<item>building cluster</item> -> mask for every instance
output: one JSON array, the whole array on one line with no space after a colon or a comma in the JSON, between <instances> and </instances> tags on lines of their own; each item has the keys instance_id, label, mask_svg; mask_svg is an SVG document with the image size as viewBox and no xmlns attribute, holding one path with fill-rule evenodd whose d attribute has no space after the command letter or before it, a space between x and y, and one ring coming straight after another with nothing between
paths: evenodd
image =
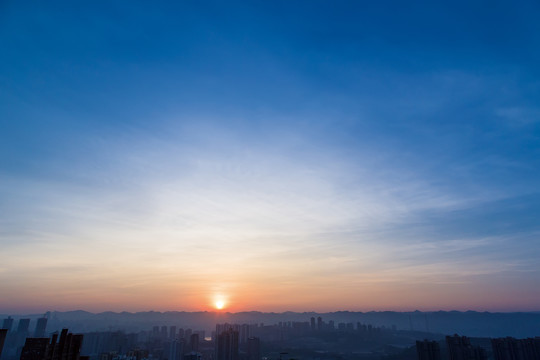
<instances>
[{"instance_id":1,"label":"building cluster","mask_svg":"<svg viewBox=\"0 0 540 360\"><path fill-rule=\"evenodd\" d=\"M85 334L85 340L83 346L83 353L89 355L91 360L143 360L147 359L162 360L260 360L260 339L249 336L251 325L225 324L218 324L211 338L207 338L205 330L195 330L172 326L155 326L149 331L127 334L121 331L111 332L95 332Z\"/></svg>"},{"instance_id":2,"label":"building cluster","mask_svg":"<svg viewBox=\"0 0 540 360\"><path fill-rule=\"evenodd\" d=\"M2 320L2 327L0 330L0 355L4 359L10 359L12 358L19 359L24 345L27 338L31 336L35 338L44 338L46 335L47 317L38 318L35 323L35 327L33 331L31 329L31 319L27 318L22 318L18 320L17 326L15 326L15 320L10 317Z\"/></svg>"},{"instance_id":3,"label":"building cluster","mask_svg":"<svg viewBox=\"0 0 540 360\"><path fill-rule=\"evenodd\" d=\"M240 325L236 324L225 324L216 324L216 330L214 334L215 342L215 360L238 360L241 358L245 360L260 360L261 358L260 338L252 336L250 336L250 331L253 327L249 325L245 324Z\"/></svg>"},{"instance_id":4,"label":"building cluster","mask_svg":"<svg viewBox=\"0 0 540 360\"><path fill-rule=\"evenodd\" d=\"M80 355L83 338L83 334L71 334L67 329L63 329L59 335L57 331L49 338L45 337L45 331L47 322L47 318L41 318L37 320L36 328L33 333L33 337L29 337L29 330L30 319L20 319L16 331L11 331L13 327L13 319L9 318L4 320L3 324L4 328L0 330L0 358L5 359L34 360L88 360L88 358Z\"/></svg>"},{"instance_id":5,"label":"building cluster","mask_svg":"<svg viewBox=\"0 0 540 360\"><path fill-rule=\"evenodd\" d=\"M60 334L56 333L52 334L51 339L41 337L27 338L21 352L20 360L88 360L88 357L80 356L80 352L83 340L83 334L73 334L68 332L68 329L63 329Z\"/></svg>"},{"instance_id":6,"label":"building cluster","mask_svg":"<svg viewBox=\"0 0 540 360\"><path fill-rule=\"evenodd\" d=\"M336 324L333 320L326 322L320 317L311 317L310 321L299 322L297 321L287 321L272 325L257 324L249 325L249 334L256 336L266 342L274 342L290 340L305 336L328 336L341 334L345 334L364 339L371 339L381 337L397 331L395 326L388 328L384 326L379 327L358 322L340 323Z\"/></svg>"},{"instance_id":7,"label":"building cluster","mask_svg":"<svg viewBox=\"0 0 540 360\"><path fill-rule=\"evenodd\" d=\"M470 339L465 336L461 336L457 335L451 336L446 336L446 343L448 348L449 360L487 360L487 353L483 348L479 346L475 346L471 345Z\"/></svg>"},{"instance_id":8,"label":"building cluster","mask_svg":"<svg viewBox=\"0 0 540 360\"><path fill-rule=\"evenodd\" d=\"M311 321L287 321L272 325L258 324L217 324L210 337L206 337L206 331L174 326L153 326L149 330L136 333L126 333L122 331L93 332L84 334L73 334L64 329L47 337L47 318L32 319L19 319L17 323L10 317L3 320L0 332L0 360L262 360L264 354L266 358L280 359L284 349L293 349L296 354L294 358L327 360L338 357L344 359L358 359L358 354L362 354L362 360L395 359L414 359L414 347L410 347L414 332L398 331L394 328L376 327L369 324L355 323L343 323L325 322L321 317L308 319ZM418 360L540 360L540 337L524 339L507 338L483 339L454 335L438 342L427 340L416 342L416 353Z\"/></svg>"},{"instance_id":9,"label":"building cluster","mask_svg":"<svg viewBox=\"0 0 540 360\"><path fill-rule=\"evenodd\" d=\"M46 337L47 318L37 319L34 332L30 331L30 319L20 319L15 329L14 324L14 319L10 317L3 320L0 332L0 356L2 360L79 360L83 359L104 360L261 360L259 338L249 337L249 325L225 324L218 324L211 340L205 337L205 331L179 328L175 326L155 326L149 331L127 334L121 331L95 332L84 334L71 334L66 328L59 334L54 332L50 338ZM80 357L81 352L88 356Z\"/></svg>"},{"instance_id":10,"label":"building cluster","mask_svg":"<svg viewBox=\"0 0 540 360\"><path fill-rule=\"evenodd\" d=\"M510 337L504 338L491 339L494 358L496 360L540 360L540 337L521 339L517 339Z\"/></svg>"},{"instance_id":11,"label":"building cluster","mask_svg":"<svg viewBox=\"0 0 540 360\"><path fill-rule=\"evenodd\" d=\"M92 360L141 360L151 358L157 360L198 360L203 358L202 353L208 353L209 349L209 345L205 340L205 331L179 328L175 326L155 326L149 331L144 331L137 333L131 333L127 334L121 331L105 332L93 332L85 334L85 340L83 346L83 353L88 354Z\"/></svg>"},{"instance_id":12,"label":"building cluster","mask_svg":"<svg viewBox=\"0 0 540 360\"><path fill-rule=\"evenodd\" d=\"M153 326L149 330L136 333L126 333L122 331L106 331L85 333L79 352L87 356L91 360L261 360L261 344L271 344L272 350L287 343L293 343L304 337L322 337L342 334L353 338L374 339L391 329L359 323L340 323L336 324L332 321L325 322L321 317L313 318L308 321L283 321L273 325L257 324L217 324L209 338L204 330L195 330L178 326ZM29 331L30 319L21 319L16 330L13 330L13 318L4 319L4 326L7 330L0 334L0 341L6 340L7 353L0 360L20 360L27 336L34 335L34 340L27 339L25 360L37 360L43 353L43 348L47 342L49 352L51 348L50 342L45 338L47 318L37 319L33 334ZM36 354L33 359L31 354Z\"/></svg>"},{"instance_id":13,"label":"building cluster","mask_svg":"<svg viewBox=\"0 0 540 360\"><path fill-rule=\"evenodd\" d=\"M488 350L480 346L476 346L472 345L470 339L465 336L446 336L446 345L449 360L487 360L491 358L495 360L540 360L540 337L524 339L516 339L511 337L491 339L491 346L492 356L488 356ZM425 341L417 341L416 345L418 360L439 360L443 359L439 342L435 341L423 340Z\"/></svg>"}]
</instances>

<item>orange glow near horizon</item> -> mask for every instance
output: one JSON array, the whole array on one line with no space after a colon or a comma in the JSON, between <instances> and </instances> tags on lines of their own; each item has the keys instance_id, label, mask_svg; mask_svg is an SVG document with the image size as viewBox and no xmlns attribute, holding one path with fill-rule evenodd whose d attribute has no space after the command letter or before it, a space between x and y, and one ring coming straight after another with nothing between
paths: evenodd
<instances>
[{"instance_id":1,"label":"orange glow near horizon","mask_svg":"<svg viewBox=\"0 0 540 360\"><path fill-rule=\"evenodd\" d=\"M233 281L222 273L215 284L204 284L199 281L179 285L172 282L134 285L127 291L120 291L120 285L110 280L113 284L107 291L95 292L87 282L72 279L70 272L63 273L63 286L69 285L71 292L62 293L62 298L57 297L61 290L50 291L45 282L33 290L42 293L39 306L35 305L33 293L28 289L23 289L20 283L8 284L9 288L17 291L6 292L0 300L0 308L13 313L37 312L52 310L85 310L93 312L112 311L212 311L218 313L253 311L273 312L292 311L314 311L321 312L347 310L352 311L411 311L464 310L499 311L536 310L537 306L534 300L537 289L531 286L529 292L517 301L511 293L491 297L485 294L497 294L496 284L486 284L481 288L468 283L425 284L420 282L413 284L405 282L374 281L367 275L364 279L350 275L333 276L332 281L322 278L312 279L298 275L290 283L278 282L273 278L280 273L278 269L271 274L252 271L242 276L236 273ZM216 279L218 274L209 274Z\"/></svg>"}]
</instances>

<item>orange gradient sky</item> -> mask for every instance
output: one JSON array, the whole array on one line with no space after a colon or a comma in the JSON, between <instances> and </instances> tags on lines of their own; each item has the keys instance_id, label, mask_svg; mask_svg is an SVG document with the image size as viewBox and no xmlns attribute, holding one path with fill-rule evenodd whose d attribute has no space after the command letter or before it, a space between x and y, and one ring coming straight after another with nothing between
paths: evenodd
<instances>
[{"instance_id":1,"label":"orange gradient sky","mask_svg":"<svg viewBox=\"0 0 540 360\"><path fill-rule=\"evenodd\" d=\"M0 312L18 312L77 309L94 311L185 310L210 310L218 298L225 299L227 311L259 310L263 311L404 310L472 309L479 310L535 310L540 296L536 266L530 257L517 257L522 251L510 245L528 234L469 234L461 232L459 221L453 230L441 219L423 223L422 214L438 213L451 216L484 200L450 196L433 188L422 188L422 178L399 183L378 173L379 167L367 158L352 162L338 157L315 163L301 161L285 151L262 148L238 149L236 137L216 142L216 132L196 130L189 135L219 148L201 151L199 145L191 148L171 142L157 146L143 137L130 139L129 146L117 143L108 149L118 160L114 167L94 175L117 179L120 184L92 187L46 179L18 181L4 177L3 184L20 191L17 205L24 213L8 215L12 223L22 225L4 234L0 281L2 285ZM354 187L342 192L351 174L359 172ZM185 158L183 154L195 151L199 154L196 160ZM411 203L403 194L418 197ZM172 163L168 154L178 154ZM155 171L138 171L153 166ZM130 146L139 143L136 151Z\"/></svg>"}]
</instances>

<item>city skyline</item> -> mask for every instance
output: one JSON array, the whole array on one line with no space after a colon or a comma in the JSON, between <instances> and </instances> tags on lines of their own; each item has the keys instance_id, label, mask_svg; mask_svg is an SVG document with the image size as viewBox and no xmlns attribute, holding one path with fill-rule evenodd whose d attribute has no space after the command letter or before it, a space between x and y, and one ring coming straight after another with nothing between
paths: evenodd
<instances>
[{"instance_id":1,"label":"city skyline","mask_svg":"<svg viewBox=\"0 0 540 360\"><path fill-rule=\"evenodd\" d=\"M190 3L96 2L81 4L60 1L54 4L5 2L0 6L0 170L0 313L42 313L49 310L128 311L252 311L423 310L540 311L540 103L540 41L539 4L533 1L486 3L455 2L445 5L422 1L403 4L391 1L374 4L343 2Z\"/></svg>"}]
</instances>

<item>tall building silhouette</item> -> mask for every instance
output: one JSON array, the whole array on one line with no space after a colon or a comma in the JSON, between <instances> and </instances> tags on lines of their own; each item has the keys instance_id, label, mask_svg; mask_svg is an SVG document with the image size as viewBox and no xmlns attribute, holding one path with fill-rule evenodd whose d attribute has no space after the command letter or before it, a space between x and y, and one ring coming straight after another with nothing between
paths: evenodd
<instances>
[{"instance_id":1,"label":"tall building silhouette","mask_svg":"<svg viewBox=\"0 0 540 360\"><path fill-rule=\"evenodd\" d=\"M63 329L59 337L57 332L53 334L50 340L47 338L27 338L21 351L20 360L81 360L80 351L84 335L68 333L68 329Z\"/></svg>"},{"instance_id":2,"label":"tall building silhouette","mask_svg":"<svg viewBox=\"0 0 540 360\"><path fill-rule=\"evenodd\" d=\"M30 321L30 319L19 319L17 330L15 336L15 346L18 350L17 351L17 356L20 356L20 352L23 345L25 341L29 334L28 333Z\"/></svg>"},{"instance_id":3,"label":"tall building silhouette","mask_svg":"<svg viewBox=\"0 0 540 360\"><path fill-rule=\"evenodd\" d=\"M197 333L195 333L190 336L190 348L192 352L198 352L199 350L199 334Z\"/></svg>"},{"instance_id":4,"label":"tall building silhouette","mask_svg":"<svg viewBox=\"0 0 540 360\"><path fill-rule=\"evenodd\" d=\"M225 323L223 324L216 324L216 337L222 332L231 329L238 332L239 334L239 344L243 344L247 343L247 340L250 336L250 325L246 324L233 324Z\"/></svg>"},{"instance_id":5,"label":"tall building silhouette","mask_svg":"<svg viewBox=\"0 0 540 360\"><path fill-rule=\"evenodd\" d=\"M17 332L20 333L28 333L30 321L30 319L20 319L18 325Z\"/></svg>"},{"instance_id":6,"label":"tall building silhouette","mask_svg":"<svg viewBox=\"0 0 540 360\"><path fill-rule=\"evenodd\" d=\"M49 345L49 338L27 338L21 352L20 360L43 360L46 358Z\"/></svg>"},{"instance_id":7,"label":"tall building silhouette","mask_svg":"<svg viewBox=\"0 0 540 360\"><path fill-rule=\"evenodd\" d=\"M220 333L216 332L217 339L216 340L215 356L215 360L238 360L239 356L239 333L231 328L227 330Z\"/></svg>"},{"instance_id":8,"label":"tall building silhouette","mask_svg":"<svg viewBox=\"0 0 540 360\"><path fill-rule=\"evenodd\" d=\"M247 343L248 347L247 348L247 360L261 360L260 339L257 337L249 337Z\"/></svg>"},{"instance_id":9,"label":"tall building silhouette","mask_svg":"<svg viewBox=\"0 0 540 360\"><path fill-rule=\"evenodd\" d=\"M34 337L37 338L41 338L45 337L46 328L48 319L45 317L41 318L38 318L37 320L36 327L34 333Z\"/></svg>"},{"instance_id":10,"label":"tall building silhouette","mask_svg":"<svg viewBox=\"0 0 540 360\"><path fill-rule=\"evenodd\" d=\"M238 329L234 329L238 331L239 331L239 341L241 344L245 344L250 336L250 326L247 324L241 324Z\"/></svg>"},{"instance_id":11,"label":"tall building silhouette","mask_svg":"<svg viewBox=\"0 0 540 360\"><path fill-rule=\"evenodd\" d=\"M0 359L1 357L3 348L7 334L8 329L0 329Z\"/></svg>"},{"instance_id":12,"label":"tall building silhouette","mask_svg":"<svg viewBox=\"0 0 540 360\"><path fill-rule=\"evenodd\" d=\"M452 336L446 336L446 340L448 348L450 360L487 360L487 355L484 349L477 347L472 346L469 338L465 336L460 336L456 335Z\"/></svg>"},{"instance_id":13,"label":"tall building silhouette","mask_svg":"<svg viewBox=\"0 0 540 360\"><path fill-rule=\"evenodd\" d=\"M173 340L176 339L176 326L170 326L169 329L169 339Z\"/></svg>"},{"instance_id":14,"label":"tall building silhouette","mask_svg":"<svg viewBox=\"0 0 540 360\"><path fill-rule=\"evenodd\" d=\"M12 329L13 325L14 318L9 317L3 320L3 324L2 328L4 329L8 329L6 330L9 331Z\"/></svg>"},{"instance_id":15,"label":"tall building silhouette","mask_svg":"<svg viewBox=\"0 0 540 360\"><path fill-rule=\"evenodd\" d=\"M517 339L510 337L491 339L493 354L495 360L536 360L540 359L540 337L523 339Z\"/></svg>"},{"instance_id":16,"label":"tall building silhouette","mask_svg":"<svg viewBox=\"0 0 540 360\"><path fill-rule=\"evenodd\" d=\"M421 341L416 341L416 347L418 356L418 360L441 360L441 353L439 343L436 341L431 341L427 340Z\"/></svg>"},{"instance_id":17,"label":"tall building silhouette","mask_svg":"<svg viewBox=\"0 0 540 360\"><path fill-rule=\"evenodd\" d=\"M53 334L46 360L79 360L80 354L81 344L82 346L83 335L79 334L73 334L68 332L68 329L62 329L59 339L58 338L58 334ZM57 338L59 342L56 342Z\"/></svg>"},{"instance_id":18,"label":"tall building silhouette","mask_svg":"<svg viewBox=\"0 0 540 360\"><path fill-rule=\"evenodd\" d=\"M160 337L163 340L167 339L168 331L167 326L161 326Z\"/></svg>"},{"instance_id":19,"label":"tall building silhouette","mask_svg":"<svg viewBox=\"0 0 540 360\"><path fill-rule=\"evenodd\" d=\"M182 360L184 352L184 339L175 339L171 342L169 356L168 360Z\"/></svg>"}]
</instances>

